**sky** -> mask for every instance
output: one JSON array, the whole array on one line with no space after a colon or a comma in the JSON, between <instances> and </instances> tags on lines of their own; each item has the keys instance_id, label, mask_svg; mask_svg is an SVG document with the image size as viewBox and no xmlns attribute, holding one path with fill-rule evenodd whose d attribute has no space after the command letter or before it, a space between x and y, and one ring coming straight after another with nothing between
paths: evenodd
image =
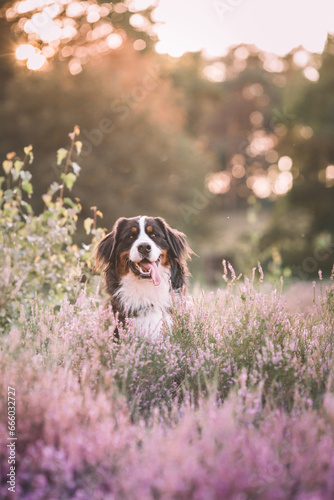
<instances>
[{"instance_id":1,"label":"sky","mask_svg":"<svg viewBox=\"0 0 334 500\"><path fill-rule=\"evenodd\" d=\"M280 55L284 55L292 49L301 45L311 52L322 52L328 32L334 33L334 0L160 0L159 4L154 13L154 20L164 23L155 28L160 40L157 46L157 51L177 57L188 51L194 51L203 50L209 56L217 56L226 54L228 46L244 43L254 44L262 50ZM140 3L146 0L136 0Z\"/></svg>"}]
</instances>

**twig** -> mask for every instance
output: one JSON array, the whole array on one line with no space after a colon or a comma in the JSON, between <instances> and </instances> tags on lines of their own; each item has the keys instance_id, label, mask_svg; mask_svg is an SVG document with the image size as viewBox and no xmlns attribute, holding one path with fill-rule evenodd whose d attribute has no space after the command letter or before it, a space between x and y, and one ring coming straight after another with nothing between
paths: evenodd
<instances>
[{"instance_id":1,"label":"twig","mask_svg":"<svg viewBox=\"0 0 334 500\"><path fill-rule=\"evenodd\" d=\"M73 132L69 134L69 135L71 139L71 143L69 151L67 156L66 161L64 172L65 177L66 176L68 172L68 168L70 163L70 159L72 154L75 142L75 140L76 134L74 130ZM60 195L60 199L63 200L64 188L65 182L63 178L62 188L61 189Z\"/></svg>"}]
</instances>

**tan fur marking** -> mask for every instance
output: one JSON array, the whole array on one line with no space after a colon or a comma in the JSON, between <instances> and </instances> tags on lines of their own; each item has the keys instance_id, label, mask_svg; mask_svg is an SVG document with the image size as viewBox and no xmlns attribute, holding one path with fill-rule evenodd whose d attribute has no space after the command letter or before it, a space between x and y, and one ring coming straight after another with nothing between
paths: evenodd
<instances>
[{"instance_id":1,"label":"tan fur marking","mask_svg":"<svg viewBox=\"0 0 334 500\"><path fill-rule=\"evenodd\" d=\"M153 230L152 226L148 226L147 228L147 232L152 233L153 231Z\"/></svg>"},{"instance_id":2,"label":"tan fur marking","mask_svg":"<svg viewBox=\"0 0 334 500\"><path fill-rule=\"evenodd\" d=\"M131 230L132 233L136 234L137 232L137 228L136 227L132 227Z\"/></svg>"},{"instance_id":3,"label":"tan fur marking","mask_svg":"<svg viewBox=\"0 0 334 500\"><path fill-rule=\"evenodd\" d=\"M161 258L160 262L162 266L166 267L170 266L170 260L167 253L167 250L162 250L161 253Z\"/></svg>"},{"instance_id":4,"label":"tan fur marking","mask_svg":"<svg viewBox=\"0 0 334 500\"><path fill-rule=\"evenodd\" d=\"M128 274L129 270L127 260L129 256L129 251L124 251L126 252L122 252L119 256L119 259L117 267L117 271L120 276L124 276Z\"/></svg>"}]
</instances>

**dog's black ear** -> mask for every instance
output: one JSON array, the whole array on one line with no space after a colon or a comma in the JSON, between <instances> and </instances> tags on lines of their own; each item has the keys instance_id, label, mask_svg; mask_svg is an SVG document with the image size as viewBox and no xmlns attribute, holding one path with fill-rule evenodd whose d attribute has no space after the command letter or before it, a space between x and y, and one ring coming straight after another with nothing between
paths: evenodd
<instances>
[{"instance_id":1,"label":"dog's black ear","mask_svg":"<svg viewBox=\"0 0 334 500\"><path fill-rule=\"evenodd\" d=\"M190 248L183 233L171 228L168 225L165 229L166 237L168 243L172 254L176 258L181 261L182 260L188 260L194 252Z\"/></svg>"},{"instance_id":2,"label":"dog's black ear","mask_svg":"<svg viewBox=\"0 0 334 500\"><path fill-rule=\"evenodd\" d=\"M94 267L96 271L102 270L105 271L107 267L114 265L116 259L115 250L117 239L118 230L122 219L118 219L115 224L112 231L103 238L98 244L94 251L94 255L95 263Z\"/></svg>"},{"instance_id":3,"label":"dog's black ear","mask_svg":"<svg viewBox=\"0 0 334 500\"><path fill-rule=\"evenodd\" d=\"M115 245L115 230L106 235L98 244L94 252L95 265L94 266L96 271L105 270L111 263L113 259L113 252Z\"/></svg>"},{"instance_id":4,"label":"dog's black ear","mask_svg":"<svg viewBox=\"0 0 334 500\"><path fill-rule=\"evenodd\" d=\"M171 280L173 289L179 289L186 284L186 277L190 275L187 264L187 260L191 258L191 255L195 254L187 243L185 235L181 232L171 228L164 219L158 217L157 219L164 232L169 247L169 251L171 258Z\"/></svg>"},{"instance_id":5,"label":"dog's black ear","mask_svg":"<svg viewBox=\"0 0 334 500\"><path fill-rule=\"evenodd\" d=\"M172 256L180 261L183 260L185 261L191 258L191 255L194 253L189 246L186 240L186 236L181 232L171 228L164 219L159 217L158 220L160 224L164 231L166 239L168 243Z\"/></svg>"}]
</instances>

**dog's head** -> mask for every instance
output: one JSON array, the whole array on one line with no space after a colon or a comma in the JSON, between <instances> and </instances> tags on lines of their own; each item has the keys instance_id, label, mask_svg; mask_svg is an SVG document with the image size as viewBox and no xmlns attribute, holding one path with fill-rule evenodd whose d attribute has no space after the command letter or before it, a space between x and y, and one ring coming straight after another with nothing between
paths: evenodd
<instances>
[{"instance_id":1,"label":"dog's head","mask_svg":"<svg viewBox=\"0 0 334 500\"><path fill-rule=\"evenodd\" d=\"M168 226L164 219L157 217L138 216L133 218L121 218L117 220L112 231L102 239L95 250L95 267L106 272L111 271L121 278L129 273L131 273L140 280L151 280L156 286L160 286L161 278L160 273L161 267L170 267L170 277L173 289L178 289L182 287L188 274L187 261L193 253L186 241L184 234Z\"/></svg>"}]
</instances>

